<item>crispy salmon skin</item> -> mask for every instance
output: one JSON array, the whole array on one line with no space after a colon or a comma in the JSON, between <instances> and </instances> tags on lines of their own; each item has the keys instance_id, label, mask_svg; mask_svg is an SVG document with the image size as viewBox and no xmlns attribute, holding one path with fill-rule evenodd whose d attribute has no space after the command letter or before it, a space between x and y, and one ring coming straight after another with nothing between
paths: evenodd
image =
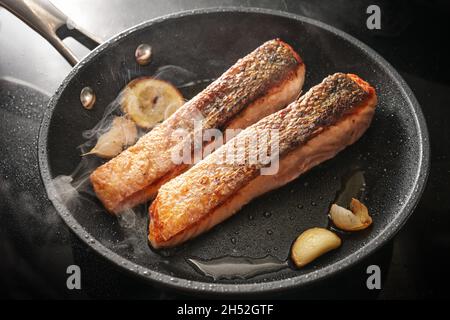
<instances>
[{"instance_id":1,"label":"crispy salmon skin","mask_svg":"<svg viewBox=\"0 0 450 320\"><path fill-rule=\"evenodd\" d=\"M175 246L206 231L235 213L244 205L259 195L286 184L316 165L335 156L338 152L356 141L368 128L374 113L377 100L375 91L371 86L356 75L338 73L328 77L286 108L266 117L248 128L190 169L162 186L150 208L149 240L152 246L156 248ZM277 130L279 138L278 156L279 160L279 171L272 175L261 175L261 169L264 165L260 163L253 164L243 161L228 164L222 160L236 141L250 138L267 129ZM244 156L249 150L245 149Z\"/></svg>"},{"instance_id":2,"label":"crispy salmon skin","mask_svg":"<svg viewBox=\"0 0 450 320\"><path fill-rule=\"evenodd\" d=\"M161 185L187 169L190 165L174 163L171 158L172 151L179 147L180 140L173 137L174 130L182 129L192 135L194 130L194 120L201 118L203 129L216 128L222 130L229 128L245 128L267 115L279 110L291 102L299 95L304 81L305 67L299 55L289 45L277 39L265 43L240 60L204 90L177 110L173 115L140 139L137 143L94 171L90 177L95 193L110 213L117 213L153 198Z\"/></svg>"}]
</instances>

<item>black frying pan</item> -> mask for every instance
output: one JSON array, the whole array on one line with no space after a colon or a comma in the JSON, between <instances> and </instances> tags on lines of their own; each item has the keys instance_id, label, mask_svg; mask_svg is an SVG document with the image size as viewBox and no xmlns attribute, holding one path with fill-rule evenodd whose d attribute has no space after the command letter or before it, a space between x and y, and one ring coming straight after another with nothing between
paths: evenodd
<instances>
[{"instance_id":1,"label":"black frying pan","mask_svg":"<svg viewBox=\"0 0 450 320\"><path fill-rule=\"evenodd\" d=\"M42 178L52 201L58 212L71 229L94 250L112 262L146 280L175 288L193 292L264 293L294 288L326 278L356 263L369 255L397 233L414 209L424 188L428 169L429 146L426 126L419 106L412 92L396 71L382 58L372 50L350 36L325 24L300 16L267 10L227 8L223 9L199 10L171 15L140 24L114 37L101 45L74 67L50 101L41 128L39 140L39 161ZM116 219L104 213L100 206L89 201L70 208L53 196L56 191L51 179L62 174L70 174L80 161L78 146L84 142L80 132L91 128L99 121L106 107L131 79L144 75L152 75L159 66L176 65L195 72L197 79L208 79L217 77L238 59L265 41L277 37L281 38L299 51L307 66L305 91L328 75L338 71L356 73L375 87L379 96L378 108L372 125L362 139L331 160L315 168L295 181L250 203L236 215L207 233L174 250L156 253L148 248L146 237L147 224L143 222L130 232L120 228ZM282 260L287 259L292 241L305 229L317 226L328 226L327 211L340 189L354 172L364 173L366 184L363 200L373 215L373 227L350 236L343 234L344 242L341 248L319 259L302 270L288 268L248 279L214 280L197 272L185 259L191 257L209 259L230 255L236 256L263 257L269 254ZM137 65L134 56L135 48L143 42L153 46L153 62L144 67ZM93 110L87 111L80 106L80 91L86 86L92 87L98 99ZM23 9L24 1L2 1L24 19ZM54 36L50 39L71 63L77 62ZM53 34L60 36L70 31L64 23L48 25L61 31ZM28 5L42 7L45 1L27 1ZM42 24L28 23L43 34ZM91 45L96 42L78 34L84 42ZM188 98L196 92L184 92ZM59 15L53 7L52 16Z\"/></svg>"}]
</instances>

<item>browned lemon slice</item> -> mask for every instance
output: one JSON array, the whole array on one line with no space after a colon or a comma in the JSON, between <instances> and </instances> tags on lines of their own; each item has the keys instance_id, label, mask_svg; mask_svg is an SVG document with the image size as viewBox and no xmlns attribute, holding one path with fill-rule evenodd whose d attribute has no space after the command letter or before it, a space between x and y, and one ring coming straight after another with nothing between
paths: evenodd
<instances>
[{"instance_id":1,"label":"browned lemon slice","mask_svg":"<svg viewBox=\"0 0 450 320\"><path fill-rule=\"evenodd\" d=\"M166 119L184 104L184 99L178 89L168 82L148 77L142 77L131 81L126 87L123 93L122 103L121 103L123 112L127 114L138 126L147 129L153 128L158 123Z\"/></svg>"}]
</instances>

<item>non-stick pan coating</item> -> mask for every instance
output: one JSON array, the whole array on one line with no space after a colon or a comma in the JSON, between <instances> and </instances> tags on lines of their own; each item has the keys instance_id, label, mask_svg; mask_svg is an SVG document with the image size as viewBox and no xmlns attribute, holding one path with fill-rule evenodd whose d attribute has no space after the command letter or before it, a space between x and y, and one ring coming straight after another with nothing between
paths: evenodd
<instances>
[{"instance_id":1,"label":"non-stick pan coating","mask_svg":"<svg viewBox=\"0 0 450 320\"><path fill-rule=\"evenodd\" d=\"M384 243L398 231L413 210L423 189L427 175L429 150L426 127L417 101L406 84L390 65L373 51L353 38L335 29L318 22L294 15L258 9L225 9L221 10L203 10L172 15L139 25L108 41L93 52L74 68L51 101L41 128L39 145L40 168L47 191L51 196L55 192L50 179L60 174L69 175L81 160L77 146L83 143L82 131L92 128L100 119L106 106L113 100L126 83L137 76L150 75L159 67L165 65L176 65L196 73L198 79L216 78L238 59L268 39L281 38L298 50L306 64L307 74L304 91L321 81L324 77L335 72L355 73L372 84L378 92L379 102L372 126L360 140L331 160L315 168L292 183L254 201L234 216L204 235L164 255L156 254L148 248L146 238L146 223L139 225L137 231L126 234L113 217L98 211L99 207L84 202L77 210L69 210L52 196L53 203L70 228L91 247L112 262L146 279L177 288L195 291L243 293L275 291L300 286L329 276L359 261ZM318 260L302 270L287 269L245 280L221 280L214 282L196 272L186 261L187 257L210 259L227 255L261 257L269 254L283 260L287 258L292 241L305 229L317 226L328 226L327 211L344 179L355 170L363 170L367 185L365 202L374 218L373 227L344 239L343 246L338 250ZM142 43L152 44L154 61L148 66L142 68L136 64L134 57L135 48ZM85 111L79 103L80 90L87 85L93 87L98 97L94 111Z\"/></svg>"}]
</instances>

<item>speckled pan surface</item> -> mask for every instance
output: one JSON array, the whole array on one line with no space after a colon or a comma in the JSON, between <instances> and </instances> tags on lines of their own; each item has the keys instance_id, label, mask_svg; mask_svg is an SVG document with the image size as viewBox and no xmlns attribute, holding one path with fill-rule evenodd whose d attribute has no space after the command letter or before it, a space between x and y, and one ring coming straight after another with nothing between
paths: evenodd
<instances>
[{"instance_id":1,"label":"speckled pan surface","mask_svg":"<svg viewBox=\"0 0 450 320\"><path fill-rule=\"evenodd\" d=\"M250 203L237 214L208 233L174 250L157 254L147 247L145 217L138 219L141 223L134 231L124 231L113 218L103 212L100 206L83 201L78 207L69 209L57 200L51 200L65 221L75 233L101 255L145 280L188 291L218 293L257 293L290 289L326 278L356 263L381 246L399 230L414 209L425 185L428 169L429 144L426 126L419 106L412 92L394 69L375 52L350 36L316 21L290 14L258 9L228 9L200 10L172 15L141 24L107 41L76 66L52 98L41 127L39 146L40 169L48 194L55 192L51 179L60 174L70 174L81 160L77 146L83 143L81 132L91 128L99 121L105 108L115 97L126 83L137 76L150 75L160 66L177 65L195 73L199 80L217 77L238 59L267 40L278 37L290 44L300 53L308 69L304 90L320 82L325 76L337 72L355 73L372 84L378 92L379 104L373 123L362 139L331 160L315 168L295 181ZM373 214L374 223L372 228L344 238L343 246L338 250L321 258L302 270L286 269L245 280L213 280L199 274L186 262L186 258L212 259L227 255L261 257L269 254L283 260L287 258L292 241L303 231L311 227L328 225L327 212L344 179L355 171L363 171L366 180L365 203ZM134 50L140 43L150 43L153 48L153 62L147 67L138 66L134 59ZM84 110L79 103L79 91L86 86L93 87L97 95L97 106L91 111ZM196 92L184 91L188 98Z\"/></svg>"}]
</instances>

